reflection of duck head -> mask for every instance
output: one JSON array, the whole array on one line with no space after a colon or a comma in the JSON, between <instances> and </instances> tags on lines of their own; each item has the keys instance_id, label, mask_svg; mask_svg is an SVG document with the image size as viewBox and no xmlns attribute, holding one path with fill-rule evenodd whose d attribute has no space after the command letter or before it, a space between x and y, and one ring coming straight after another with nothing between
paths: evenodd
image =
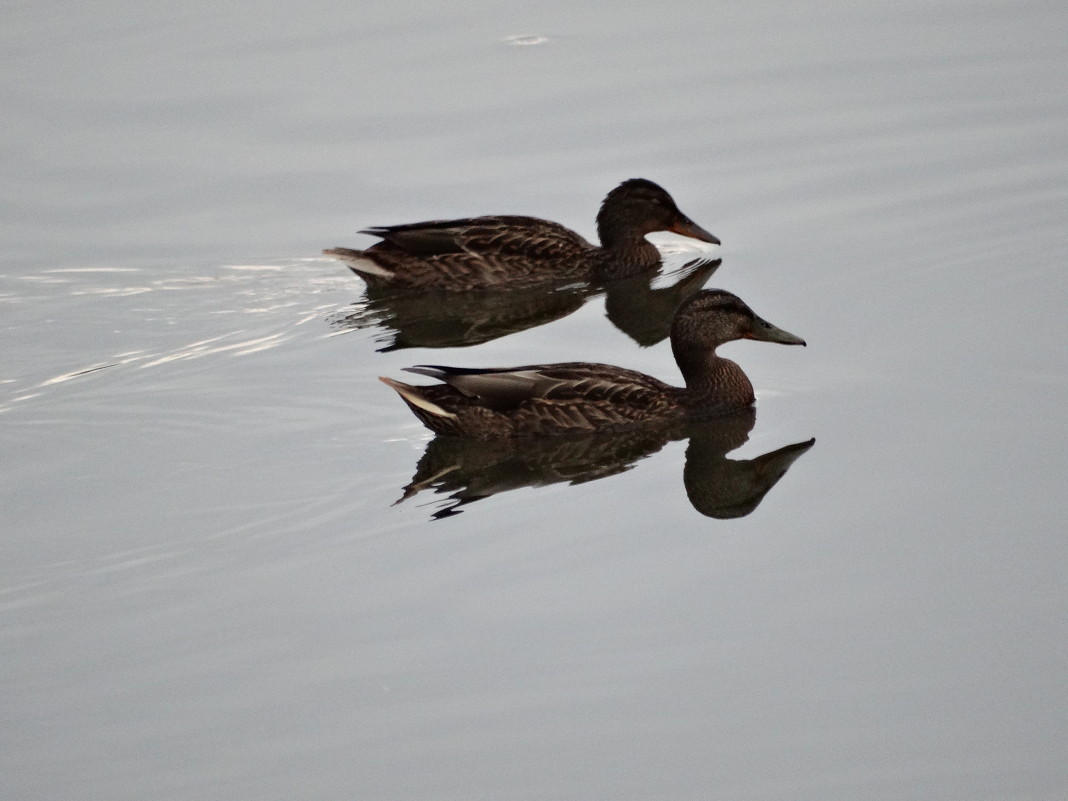
<instances>
[{"instance_id":1,"label":"reflection of duck head","mask_svg":"<svg viewBox=\"0 0 1068 801\"><path fill-rule=\"evenodd\" d=\"M657 453L669 441L690 437L683 479L693 508L705 515L720 518L739 517L751 513L798 456L812 446L812 441L786 447L752 460L728 460L726 453L744 444L755 421L755 411L749 408L723 418L690 425L638 427L619 432L602 432L545 438L477 440L469 438L438 436L429 442L398 504L427 489L449 496L447 503L431 515L436 520L459 513L463 505L510 490L561 483L576 484L597 480L627 471L642 459Z\"/></svg>"},{"instance_id":2,"label":"reflection of duck head","mask_svg":"<svg viewBox=\"0 0 1068 801\"><path fill-rule=\"evenodd\" d=\"M681 277L675 283L653 288L654 278L647 274L643 274L605 284L605 311L610 321L620 330L642 347L651 347L669 336L675 312L686 299L700 290L720 265L721 259L708 262L693 262L680 268Z\"/></svg>"},{"instance_id":3,"label":"reflection of duck head","mask_svg":"<svg viewBox=\"0 0 1068 801\"><path fill-rule=\"evenodd\" d=\"M814 445L815 439L786 446L749 460L733 460L726 457L727 452L739 446L736 432L720 427L717 420L714 424L696 424L690 428L690 440L687 448L684 472L684 483L689 500L696 510L706 516L721 519L742 517L751 513L775 484L783 477L791 465Z\"/></svg>"}]
</instances>

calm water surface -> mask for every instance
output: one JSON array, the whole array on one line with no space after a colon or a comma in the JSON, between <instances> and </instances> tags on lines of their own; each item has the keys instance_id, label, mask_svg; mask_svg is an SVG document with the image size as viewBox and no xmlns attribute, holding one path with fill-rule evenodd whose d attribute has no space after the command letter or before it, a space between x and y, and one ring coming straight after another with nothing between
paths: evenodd
<instances>
[{"instance_id":1,"label":"calm water surface","mask_svg":"<svg viewBox=\"0 0 1068 801\"><path fill-rule=\"evenodd\" d=\"M1062 799L1068 794L1065 582L1067 340L1063 332L1068 206L1068 12L1055 3L912 3L862 9L851 3L623 4L607 14L569 4L276 5L194 3L163 10L116 1L89 7L13 4L0 34L5 114L0 226L0 466L4 536L0 540L0 798L173 799ZM442 331L417 308L376 304L343 266L317 255L323 247L371 243L354 232L369 225L492 212L544 215L593 237L595 210L610 187L633 175L660 181L692 218L722 238L721 264L692 279L736 292L771 321L808 339L807 350L740 341L725 348L758 387L756 420L640 440L593 438L520 449L450 448L435 442L377 377L419 362L492 365L580 359L616 363L679 381L654 310L685 270L635 289L530 299L531 328L477 325L479 344L462 344L466 307ZM771 471L778 480L746 501L740 491Z\"/></svg>"}]
</instances>

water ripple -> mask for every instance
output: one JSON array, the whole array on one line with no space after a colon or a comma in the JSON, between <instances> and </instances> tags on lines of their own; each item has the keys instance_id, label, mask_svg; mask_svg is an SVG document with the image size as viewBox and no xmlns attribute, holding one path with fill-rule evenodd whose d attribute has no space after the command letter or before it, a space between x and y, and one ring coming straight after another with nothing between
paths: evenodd
<instances>
[{"instance_id":1,"label":"water ripple","mask_svg":"<svg viewBox=\"0 0 1068 801\"><path fill-rule=\"evenodd\" d=\"M224 355L244 357L278 347L300 336L320 338L333 333L306 327L349 299L347 295L325 301L323 296L349 284L348 277L323 268L321 259L264 264L234 264L211 268L183 267L94 267L51 269L17 279L22 285L0 276L0 297L13 311L4 329L20 358L6 365L0 389L0 413L46 396L52 391L116 372L112 368L147 370L196 359ZM26 280L32 286L49 287L45 292L26 291ZM256 325L233 325L235 314ZM189 292L203 295L191 304ZM26 333L36 331L32 340Z\"/></svg>"}]
</instances>

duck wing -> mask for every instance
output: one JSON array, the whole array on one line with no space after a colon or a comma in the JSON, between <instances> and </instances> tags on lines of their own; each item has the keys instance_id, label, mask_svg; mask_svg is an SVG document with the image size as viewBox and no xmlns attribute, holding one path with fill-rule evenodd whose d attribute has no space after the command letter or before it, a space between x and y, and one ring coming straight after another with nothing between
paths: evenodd
<instances>
[{"instance_id":1,"label":"duck wing","mask_svg":"<svg viewBox=\"0 0 1068 801\"><path fill-rule=\"evenodd\" d=\"M380 237L387 243L412 255L426 257L464 253L476 255L519 256L542 259L549 258L570 258L594 247L576 233L557 223L533 217L504 215L448 220L443 220L369 228L360 232Z\"/></svg>"},{"instance_id":2,"label":"duck wing","mask_svg":"<svg viewBox=\"0 0 1068 801\"><path fill-rule=\"evenodd\" d=\"M477 400L479 404L498 411L514 409L524 402L540 400L576 403L595 403L648 409L664 403L665 399L679 391L669 385L643 373L609 365L584 363L561 363L510 368L471 369L426 365L404 368L408 371L437 378L468 398Z\"/></svg>"}]
</instances>

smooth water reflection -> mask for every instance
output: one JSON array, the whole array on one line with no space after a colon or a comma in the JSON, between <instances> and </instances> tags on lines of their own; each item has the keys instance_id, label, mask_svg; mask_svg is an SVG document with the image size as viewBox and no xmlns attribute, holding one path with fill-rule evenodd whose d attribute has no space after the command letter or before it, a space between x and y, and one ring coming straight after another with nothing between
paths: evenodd
<instances>
[{"instance_id":1,"label":"smooth water reflection","mask_svg":"<svg viewBox=\"0 0 1068 801\"><path fill-rule=\"evenodd\" d=\"M331 324L342 329L382 329L374 335L380 353L411 348L444 348L476 345L562 319L580 309L588 301L604 295L607 317L614 325L642 346L654 345L668 336L675 309L690 295L700 290L722 262L696 259L672 271L665 286L659 274L648 274L602 283L572 282L506 291L435 291L366 286L363 299L330 317Z\"/></svg>"},{"instance_id":2,"label":"smooth water reflection","mask_svg":"<svg viewBox=\"0 0 1068 801\"><path fill-rule=\"evenodd\" d=\"M574 485L599 480L630 470L641 460L654 455L671 441L688 439L683 476L687 497L699 514L720 519L748 516L797 459L814 445L814 439L785 446L751 459L740 460L728 459L727 454L745 444L756 421L756 411L748 409L724 418L685 425L637 426L632 430L539 438L517 438L482 441L455 437L437 436L429 442L398 504L427 489L450 497L431 517L438 520L461 512L464 505L511 490L563 483Z\"/></svg>"}]
</instances>

